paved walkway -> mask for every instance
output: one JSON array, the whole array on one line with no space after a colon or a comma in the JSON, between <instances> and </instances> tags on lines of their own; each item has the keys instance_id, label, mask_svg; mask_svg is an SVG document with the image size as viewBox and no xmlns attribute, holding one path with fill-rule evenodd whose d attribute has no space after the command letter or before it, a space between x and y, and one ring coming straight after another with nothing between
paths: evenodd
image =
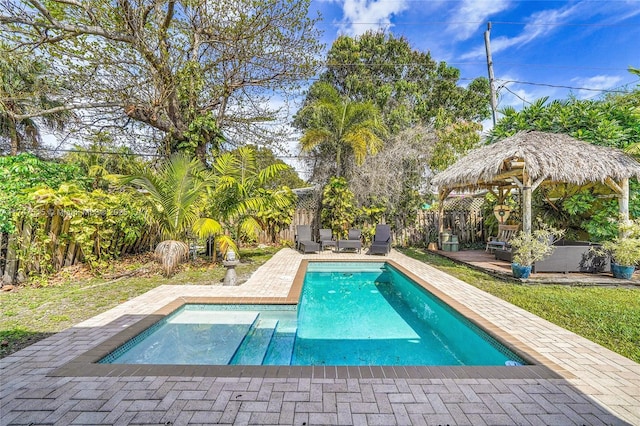
<instances>
[{"instance_id":1,"label":"paved walkway","mask_svg":"<svg viewBox=\"0 0 640 426\"><path fill-rule=\"evenodd\" d=\"M354 377L330 378L313 373L308 377L292 377L293 367L279 367L273 377L230 376L212 377L205 375L53 376L54 371L146 316L181 297L286 297L302 259L342 259L373 258L363 254L329 253L303 255L286 248L256 271L247 282L237 287L207 286L161 286L139 297L0 360L0 425L178 424L394 425L463 425L640 425L640 365L424 264L394 251L388 257L518 340L525 343L547 359L561 378L458 378L439 375L437 369L416 379L406 367L406 378L370 378Z\"/></svg>"}]
</instances>

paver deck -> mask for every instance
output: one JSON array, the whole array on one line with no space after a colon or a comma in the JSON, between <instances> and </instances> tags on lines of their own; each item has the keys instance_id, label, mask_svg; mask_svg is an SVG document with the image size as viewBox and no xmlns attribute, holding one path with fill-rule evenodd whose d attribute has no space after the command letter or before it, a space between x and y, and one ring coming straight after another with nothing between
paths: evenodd
<instances>
[{"instance_id":1,"label":"paver deck","mask_svg":"<svg viewBox=\"0 0 640 426\"><path fill-rule=\"evenodd\" d=\"M457 377L434 372L417 377L410 367L395 370L393 379L374 373L369 379L349 368L327 374L324 369L311 369L307 378L294 367L280 367L272 370L272 376L253 377L250 368L222 376L183 374L175 370L170 375L52 375L56 370L148 315L181 298L220 297L233 299L287 297L302 259L372 259L365 254L324 252L304 255L285 248L256 271L246 283L236 287L212 286L163 286L0 360L0 425L77 424L201 424L394 425L463 425L640 425L640 365L427 265L394 251L386 257L437 288L492 324L544 356L558 373L558 378Z\"/></svg>"}]
</instances>

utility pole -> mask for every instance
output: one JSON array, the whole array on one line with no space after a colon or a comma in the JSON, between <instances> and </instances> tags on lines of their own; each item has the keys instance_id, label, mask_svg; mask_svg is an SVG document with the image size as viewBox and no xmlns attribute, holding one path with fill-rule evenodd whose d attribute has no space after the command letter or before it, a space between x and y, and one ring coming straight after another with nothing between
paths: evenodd
<instances>
[{"instance_id":1,"label":"utility pole","mask_svg":"<svg viewBox=\"0 0 640 426\"><path fill-rule=\"evenodd\" d=\"M487 62L490 87L492 117L494 127L496 124L496 118L497 100L495 88L495 82L494 78L492 57L491 55L490 40L491 22L488 22L487 29L484 34L485 45Z\"/></svg>"}]
</instances>

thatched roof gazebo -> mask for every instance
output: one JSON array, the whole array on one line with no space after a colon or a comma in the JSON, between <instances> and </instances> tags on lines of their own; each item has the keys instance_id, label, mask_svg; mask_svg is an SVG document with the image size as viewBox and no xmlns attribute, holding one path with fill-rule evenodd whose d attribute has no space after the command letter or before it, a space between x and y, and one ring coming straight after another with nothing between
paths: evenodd
<instances>
[{"instance_id":1,"label":"thatched roof gazebo","mask_svg":"<svg viewBox=\"0 0 640 426\"><path fill-rule=\"evenodd\" d=\"M486 189L492 192L500 201L512 189L516 188L522 191L522 205L523 231L531 233L531 194L542 182L570 183L580 185L590 182L600 182L607 185L618 195L620 213L624 220L628 220L629 198L629 178L640 178L640 163L620 150L586 143L564 134L550 133L535 131L524 131L495 143L476 149L433 178L432 183L439 188L440 205L452 190L469 190Z\"/></svg>"}]
</instances>

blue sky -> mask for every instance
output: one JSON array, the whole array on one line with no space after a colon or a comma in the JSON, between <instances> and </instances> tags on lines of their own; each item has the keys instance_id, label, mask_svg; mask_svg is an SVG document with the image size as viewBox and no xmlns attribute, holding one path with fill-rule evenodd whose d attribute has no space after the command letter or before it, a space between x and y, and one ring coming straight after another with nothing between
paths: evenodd
<instances>
[{"instance_id":1,"label":"blue sky","mask_svg":"<svg viewBox=\"0 0 640 426\"><path fill-rule=\"evenodd\" d=\"M572 94L579 98L596 98L602 95L602 91L586 89L627 90L639 84L638 77L626 71L630 65L640 69L640 0L562 1L488 0L312 0L311 12L319 11L323 17L319 25L324 32L323 40L328 49L339 34L355 36L371 29L384 29L398 36L406 37L414 49L431 52L433 58L459 68L463 79L487 75L484 36L488 21L492 21L491 42L499 107L512 106L518 109L544 96L554 99L564 99Z\"/></svg>"}]
</instances>

